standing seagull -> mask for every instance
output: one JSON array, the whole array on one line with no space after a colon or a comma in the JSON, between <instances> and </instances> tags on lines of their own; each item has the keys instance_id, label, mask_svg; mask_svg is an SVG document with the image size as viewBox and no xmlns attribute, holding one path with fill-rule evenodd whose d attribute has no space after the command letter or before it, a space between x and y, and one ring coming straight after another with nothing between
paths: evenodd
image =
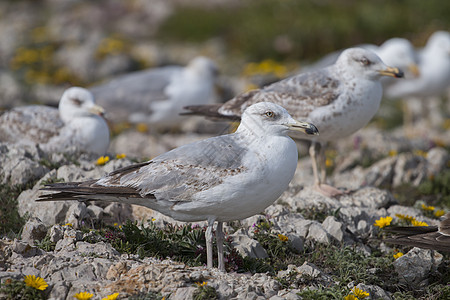
<instances>
[{"instance_id":1,"label":"standing seagull","mask_svg":"<svg viewBox=\"0 0 450 300\"><path fill-rule=\"evenodd\" d=\"M177 220L189 222L206 220L208 224L206 233L207 249L207 266L212 269L212 233L214 222L218 222L216 234L218 253L218 266L221 271L225 270L223 254L223 235L222 230L223 222L244 219L262 211L276 200L287 188L295 172L298 157L296 143L286 135L290 129L311 135L318 135L317 128L311 124L294 120L284 108L272 103L259 103L250 107L243 113L242 122L235 133L211 138L182 146L159 156L150 161L119 169L99 179L84 182L52 184L43 189L59 192L51 194L42 195L40 200L98 200L120 202L145 206L158 211Z\"/></svg>"},{"instance_id":2,"label":"standing seagull","mask_svg":"<svg viewBox=\"0 0 450 300\"><path fill-rule=\"evenodd\" d=\"M390 243L417 247L447 252L450 252L450 213L447 213L444 220L440 222L439 226L396 226L386 227L385 230L390 233L394 233L397 235L390 238L383 240Z\"/></svg>"},{"instance_id":3,"label":"standing seagull","mask_svg":"<svg viewBox=\"0 0 450 300\"><path fill-rule=\"evenodd\" d=\"M74 150L77 152L85 152L100 155L104 155L109 147L109 139L110 135L108 126L103 116L104 112L103 108L95 104L93 95L88 90L78 87L71 87L64 92L60 101L58 109L42 105L33 105L14 108L0 115L0 142L5 142L17 144L38 144L40 148L47 152L70 152Z\"/></svg>"},{"instance_id":4,"label":"standing seagull","mask_svg":"<svg viewBox=\"0 0 450 300\"><path fill-rule=\"evenodd\" d=\"M373 52L359 48L351 48L344 51L339 57L336 63L326 68L297 75L272 84L261 89L249 91L234 98L223 104L191 106L185 108L193 112L188 114L198 114L218 118L239 118L247 107L255 103L264 101L276 103L286 108L289 113L295 118L304 119L316 125L321 132L321 136L296 136L296 138L312 140L309 151L312 161L316 189L326 196L335 196L343 193L337 189L324 183L325 179L325 165L324 144L350 135L366 125L378 110L382 96L382 86L379 79L383 76L403 77L403 73L396 68L387 67ZM322 144L321 154L322 180L319 176L316 151L316 144Z\"/></svg>"},{"instance_id":5,"label":"standing seagull","mask_svg":"<svg viewBox=\"0 0 450 300\"><path fill-rule=\"evenodd\" d=\"M215 102L214 85L218 73L216 64L208 58L200 56L190 61L186 67L170 66L134 72L117 77L106 83L90 88L98 103L108 111L109 118L115 122L147 123L156 126L169 127L178 126L184 119L180 116L183 106L197 104L211 104Z\"/></svg>"}]
</instances>

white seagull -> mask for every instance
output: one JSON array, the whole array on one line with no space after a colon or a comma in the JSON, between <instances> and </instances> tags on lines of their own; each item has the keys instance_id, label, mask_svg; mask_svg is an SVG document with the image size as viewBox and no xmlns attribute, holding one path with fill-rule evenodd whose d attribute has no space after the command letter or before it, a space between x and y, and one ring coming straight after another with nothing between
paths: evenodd
<instances>
[{"instance_id":1,"label":"white seagull","mask_svg":"<svg viewBox=\"0 0 450 300\"><path fill-rule=\"evenodd\" d=\"M297 138L312 140L310 152L315 180L315 188L326 196L335 196L343 193L339 190L325 183L325 167L324 144L350 135L366 125L378 110L382 97L382 86L379 79L383 76L403 77L402 73L396 68L387 67L378 56L371 51L359 48L351 48L344 51L339 57L336 63L326 68L300 74L277 82L260 89L247 92L237 96L226 103L206 106L204 105L185 107L192 112L185 114L203 115L215 118L235 119L240 117L245 109L252 104L263 101L276 103L284 107L294 118L303 119L316 125L321 133L320 136L297 136ZM316 150L316 144L322 144L321 153L322 179L319 175Z\"/></svg>"},{"instance_id":2,"label":"white seagull","mask_svg":"<svg viewBox=\"0 0 450 300\"><path fill-rule=\"evenodd\" d=\"M216 102L215 89L215 82L218 72L216 64L208 58L200 56L190 61L186 67L170 66L140 71L123 75L113 79L106 83L90 88L98 103L108 111L108 118L113 122L145 123L159 127L171 127L178 126L184 119L180 114L184 106L198 103L209 104Z\"/></svg>"},{"instance_id":3,"label":"white seagull","mask_svg":"<svg viewBox=\"0 0 450 300\"><path fill-rule=\"evenodd\" d=\"M58 192L42 195L39 201L58 200L88 200L120 202L145 206L158 211L177 220L189 222L206 220L208 224L206 233L207 249L207 265L210 269L213 265L212 254L212 234L214 222L218 222L216 233L218 252L218 269L225 271L223 252L223 222L244 219L262 211L276 200L287 188L295 172L298 156L296 144L287 134L289 130L297 131L311 135L318 135L318 130L314 125L294 120L284 108L272 103L258 103L247 108L242 116L242 122L235 133L211 138L182 146L159 156L147 162L137 164L117 170L100 179L81 182L60 183L48 185L43 189Z\"/></svg>"},{"instance_id":4,"label":"white seagull","mask_svg":"<svg viewBox=\"0 0 450 300\"><path fill-rule=\"evenodd\" d=\"M99 155L104 155L109 147L109 141L110 135L108 126L103 116L104 112L103 108L95 104L93 96L88 90L78 87L71 87L64 92L60 101L58 109L42 105L33 105L14 108L0 115L0 141L15 144L38 144L40 148L46 152L84 152Z\"/></svg>"}]
</instances>

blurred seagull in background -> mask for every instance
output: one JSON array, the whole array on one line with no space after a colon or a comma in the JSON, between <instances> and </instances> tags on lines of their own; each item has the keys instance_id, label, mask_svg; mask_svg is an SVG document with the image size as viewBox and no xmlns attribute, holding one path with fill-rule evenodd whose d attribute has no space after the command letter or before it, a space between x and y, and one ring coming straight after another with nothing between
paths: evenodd
<instances>
[{"instance_id":1,"label":"blurred seagull in background","mask_svg":"<svg viewBox=\"0 0 450 300\"><path fill-rule=\"evenodd\" d=\"M216 64L208 58L200 56L191 60L186 67L170 66L139 71L117 77L103 84L90 88L98 103L108 111L108 119L115 123L117 122L144 123L158 127L177 127L184 119L180 114L185 106L199 103L204 104L216 103L215 83L218 72Z\"/></svg>"},{"instance_id":2,"label":"blurred seagull in background","mask_svg":"<svg viewBox=\"0 0 450 300\"><path fill-rule=\"evenodd\" d=\"M225 271L222 227L224 222L247 218L262 211L276 200L287 188L294 175L298 158L297 147L294 141L286 135L289 130L309 135L318 135L318 130L314 125L294 120L285 109L273 103L257 103L247 108L242 115L242 122L235 133L211 138L182 146L159 156L149 161L119 169L97 180L52 184L43 189L58 192L41 195L39 201L67 200L85 201L89 200L118 202L141 205L158 211L177 220L191 222L206 220L208 224L206 233L207 257L207 268L213 267L212 247L213 229L214 222L218 222L216 233L218 252L218 269Z\"/></svg>"},{"instance_id":3,"label":"blurred seagull in background","mask_svg":"<svg viewBox=\"0 0 450 300\"><path fill-rule=\"evenodd\" d=\"M104 113L103 108L95 104L93 95L88 90L78 87L71 87L64 92L60 101L58 109L42 105L33 105L14 108L0 115L0 142L4 142L16 144L38 144L40 148L46 152L82 152L100 155L104 155L108 149L110 136L108 125L103 117Z\"/></svg>"},{"instance_id":4,"label":"blurred seagull in background","mask_svg":"<svg viewBox=\"0 0 450 300\"><path fill-rule=\"evenodd\" d=\"M260 89L250 91L237 96L224 104L208 105L200 105L185 107L192 112L186 114L202 115L213 118L234 119L239 118L245 109L254 103L266 101L275 103L284 107L294 118L303 119L316 125L321 133L321 136L294 136L297 138L311 140L310 152L315 180L314 186L318 191L327 196L335 196L343 193L339 190L326 184L325 161L324 147L327 142L336 140L350 135L366 125L378 110L382 96L382 87L380 80L382 76L402 77L403 75L398 69L386 66L377 55L371 51L360 48L351 48L342 52L335 64L326 68L300 74L277 82ZM317 159L316 144L322 145L320 154L321 176L319 176L319 169Z\"/></svg>"}]
</instances>

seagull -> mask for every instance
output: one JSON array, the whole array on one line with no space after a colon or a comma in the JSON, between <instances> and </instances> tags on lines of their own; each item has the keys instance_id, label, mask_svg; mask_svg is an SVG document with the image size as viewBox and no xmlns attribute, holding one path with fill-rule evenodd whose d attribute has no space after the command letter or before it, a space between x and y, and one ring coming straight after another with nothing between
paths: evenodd
<instances>
[{"instance_id":1,"label":"seagull","mask_svg":"<svg viewBox=\"0 0 450 300\"><path fill-rule=\"evenodd\" d=\"M287 188L295 172L298 158L296 143L287 135L288 131L295 131L310 135L318 135L318 130L313 124L294 120L283 107L272 103L263 102L251 106L243 113L241 123L235 133L211 138L182 146L159 156L149 161L129 166L112 172L102 178L83 182L72 182L47 185L43 190L58 191L57 193L42 195L38 201L59 200L88 200L120 202L144 206L158 211L179 221L192 222L206 220L208 225L206 230L207 252L207 267L212 269L212 235L214 222L217 221L216 237L218 250L218 269L225 271L223 252L223 222L244 219L262 211L276 200Z\"/></svg>"},{"instance_id":2,"label":"seagull","mask_svg":"<svg viewBox=\"0 0 450 300\"><path fill-rule=\"evenodd\" d=\"M95 104L93 95L86 89L79 87L71 87L64 92L60 100L58 109L42 105L33 105L14 108L0 115L0 141L15 144L38 144L40 148L46 152L66 152L74 149L78 152L84 152L99 155L104 155L109 147L109 139L110 135L108 125L103 117L105 109Z\"/></svg>"},{"instance_id":3,"label":"seagull","mask_svg":"<svg viewBox=\"0 0 450 300\"><path fill-rule=\"evenodd\" d=\"M134 72L120 76L100 85L89 88L99 103L108 111L108 118L114 122L144 123L160 127L173 127L182 123L184 119L180 114L183 106L199 103L204 104L216 103L214 86L218 71L216 64L209 58L199 56L190 61L186 67L170 66Z\"/></svg>"},{"instance_id":4,"label":"seagull","mask_svg":"<svg viewBox=\"0 0 450 300\"><path fill-rule=\"evenodd\" d=\"M418 66L420 75L415 78L407 79L397 82L386 90L387 97L392 98L419 97L439 96L447 90L450 86L450 33L446 31L437 31L431 35L423 49L418 54L419 65Z\"/></svg>"},{"instance_id":5,"label":"seagull","mask_svg":"<svg viewBox=\"0 0 450 300\"><path fill-rule=\"evenodd\" d=\"M396 68L388 67L371 51L360 48L351 48L342 52L335 64L325 68L296 75L272 84L260 89L250 91L237 96L223 104L189 106L184 108L191 111L184 114L202 115L216 119L234 119L239 118L247 107L255 103L264 101L276 103L284 107L294 118L303 119L316 125L321 132L321 136L293 136L302 139L307 139L312 142L309 150L312 162L316 190L329 197L340 195L341 191L325 183L325 162L324 147L327 142L336 140L350 135L366 125L378 110L382 96L382 87L380 80L382 76L402 77L403 73ZM317 144L322 145L320 154L322 169L322 179L319 175L316 148Z\"/></svg>"},{"instance_id":6,"label":"seagull","mask_svg":"<svg viewBox=\"0 0 450 300\"><path fill-rule=\"evenodd\" d=\"M385 241L390 243L416 247L436 250L439 251L450 252L450 213L447 213L444 220L437 226L394 226L384 228L388 232L397 234L397 235L384 240Z\"/></svg>"}]
</instances>

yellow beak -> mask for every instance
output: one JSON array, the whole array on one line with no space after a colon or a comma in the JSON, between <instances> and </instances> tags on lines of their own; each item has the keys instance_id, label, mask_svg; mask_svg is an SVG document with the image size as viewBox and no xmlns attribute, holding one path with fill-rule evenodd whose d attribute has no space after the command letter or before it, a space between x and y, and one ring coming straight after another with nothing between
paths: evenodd
<instances>
[{"instance_id":1,"label":"yellow beak","mask_svg":"<svg viewBox=\"0 0 450 300\"><path fill-rule=\"evenodd\" d=\"M310 123L306 122L299 121L295 120L295 123L291 123L286 126L288 126L290 130L302 132L308 135L319 135L319 132L316 126Z\"/></svg>"},{"instance_id":2,"label":"yellow beak","mask_svg":"<svg viewBox=\"0 0 450 300\"><path fill-rule=\"evenodd\" d=\"M382 75L385 76L389 76L393 77L400 78L404 77L404 73L400 70L397 68L392 67L388 67L385 69L377 71Z\"/></svg>"}]
</instances>

